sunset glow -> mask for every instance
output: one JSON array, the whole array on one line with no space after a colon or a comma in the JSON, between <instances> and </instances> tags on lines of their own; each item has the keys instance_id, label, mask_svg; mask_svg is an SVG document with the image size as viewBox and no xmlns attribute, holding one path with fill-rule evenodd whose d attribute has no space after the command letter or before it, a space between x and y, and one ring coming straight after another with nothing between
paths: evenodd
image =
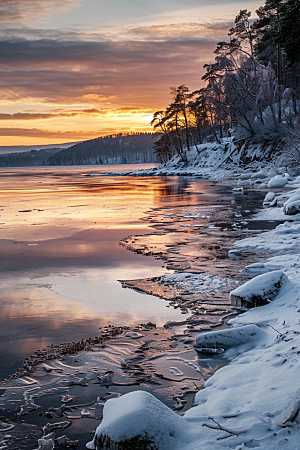
<instances>
[{"instance_id":1,"label":"sunset glow","mask_svg":"<svg viewBox=\"0 0 300 450\"><path fill-rule=\"evenodd\" d=\"M61 3L54 0L1 0L0 5L0 17L2 28L0 35L1 56L0 63L1 80L0 123L1 145L34 145L78 141L123 131L151 131L150 122L153 112L163 108L170 101L169 88L184 83L193 90L201 87L202 65L214 59L213 51L218 41L226 39L231 24L240 9L247 8L254 12L261 3L257 1L227 2L216 0L212 2L189 0L182 7L182 2L137 2L133 0L123 3L119 0L108 2L101 0L94 4L89 0L65 0Z\"/></svg>"}]
</instances>

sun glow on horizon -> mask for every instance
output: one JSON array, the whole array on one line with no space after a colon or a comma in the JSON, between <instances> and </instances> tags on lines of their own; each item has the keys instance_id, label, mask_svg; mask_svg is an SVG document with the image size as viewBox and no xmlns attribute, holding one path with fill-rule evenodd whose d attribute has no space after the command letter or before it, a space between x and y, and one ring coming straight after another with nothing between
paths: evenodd
<instances>
[{"instance_id":1,"label":"sun glow on horizon","mask_svg":"<svg viewBox=\"0 0 300 450\"><path fill-rule=\"evenodd\" d=\"M132 1L127 4L118 0L110 2L86 0L66 0L66 11L58 6L56 0L36 0L31 9L24 0L15 3L12 10L4 5L3 9L8 15L0 33L1 50L0 67L1 74L0 129L0 145L38 145L92 139L96 137L120 132L141 131L152 131L150 124L154 112L165 108L170 102L170 87L185 84L193 91L202 87L203 64L213 61L217 42L227 39L228 31L239 9L246 7L254 12L262 1L256 0L243 0L244 5L234 1L212 0L203 0L201 4L196 0L186 0L184 5L178 0L143 2Z\"/></svg>"}]
</instances>

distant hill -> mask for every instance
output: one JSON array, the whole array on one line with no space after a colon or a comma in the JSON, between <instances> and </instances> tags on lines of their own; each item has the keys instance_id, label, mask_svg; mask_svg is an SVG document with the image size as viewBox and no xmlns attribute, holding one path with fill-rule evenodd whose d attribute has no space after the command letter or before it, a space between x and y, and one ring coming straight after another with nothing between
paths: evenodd
<instances>
[{"instance_id":1,"label":"distant hill","mask_svg":"<svg viewBox=\"0 0 300 450\"><path fill-rule=\"evenodd\" d=\"M3 154L15 153L24 152L28 152L32 150L54 149L62 149L67 148L74 145L78 143L79 142L70 142L66 143L55 144L39 145L27 145L5 146L0 146L0 155Z\"/></svg>"},{"instance_id":2,"label":"distant hill","mask_svg":"<svg viewBox=\"0 0 300 450\"><path fill-rule=\"evenodd\" d=\"M121 134L107 136L82 142L60 151L49 157L48 161L48 165L85 165L100 164L145 163L157 162L156 156L153 152L153 145L160 135L151 133L145 133L129 134L119 133Z\"/></svg>"},{"instance_id":3,"label":"distant hill","mask_svg":"<svg viewBox=\"0 0 300 450\"><path fill-rule=\"evenodd\" d=\"M21 151L13 153L9 153L0 155L0 167L21 167L38 166L47 165L49 157L62 150L59 148L47 148L41 150Z\"/></svg>"},{"instance_id":4,"label":"distant hill","mask_svg":"<svg viewBox=\"0 0 300 450\"><path fill-rule=\"evenodd\" d=\"M153 154L153 144L160 136L159 134L147 133L126 134L120 133L121 134L107 136L78 143L74 145L71 143L59 144L54 148L50 146L40 146L42 149L33 149L25 151L28 147L0 147L0 163L0 167L24 167L48 165L50 166L63 165L83 165L106 164L147 163L158 162L155 154ZM5 148L9 149L6 154L1 153Z\"/></svg>"}]
</instances>

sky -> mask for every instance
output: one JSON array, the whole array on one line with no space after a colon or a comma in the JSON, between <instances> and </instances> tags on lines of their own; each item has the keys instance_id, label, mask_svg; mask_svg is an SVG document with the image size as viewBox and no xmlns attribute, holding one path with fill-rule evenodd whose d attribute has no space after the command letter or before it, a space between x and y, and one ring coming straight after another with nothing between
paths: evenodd
<instances>
[{"instance_id":1,"label":"sky","mask_svg":"<svg viewBox=\"0 0 300 450\"><path fill-rule=\"evenodd\" d=\"M249 9L256 18L255 10L265 2L253 0L130 0L0 0L0 83L1 87L0 106L0 145L38 145L80 141L118 132L152 131L150 123L154 112L165 108L171 101L170 88L185 84L192 90L202 87L203 64L214 61L213 52L218 42L227 39L228 31L240 9Z\"/></svg>"}]
</instances>

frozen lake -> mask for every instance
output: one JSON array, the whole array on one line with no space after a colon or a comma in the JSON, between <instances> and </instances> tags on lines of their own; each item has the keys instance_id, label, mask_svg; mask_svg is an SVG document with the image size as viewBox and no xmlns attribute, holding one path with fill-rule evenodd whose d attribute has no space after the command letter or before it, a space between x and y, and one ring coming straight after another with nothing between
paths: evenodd
<instances>
[{"instance_id":1,"label":"frozen lake","mask_svg":"<svg viewBox=\"0 0 300 450\"><path fill-rule=\"evenodd\" d=\"M132 234L140 235L149 232L148 224L143 218L144 212L164 206L209 204L216 202L221 189L210 182L192 181L186 178L132 177L106 176L92 177L88 174L124 170L124 166L75 166L10 169L0 169L0 263L1 277L0 318L1 322L0 337L1 378L5 377L21 366L24 358L33 352L53 343L75 341L97 335L100 327L110 324L119 325L132 325L152 321L160 327L169 320L179 320L182 315L178 309L167 308L168 303L158 298L121 287L120 280L159 276L166 272L160 260L132 253L118 244L121 239ZM125 166L125 170L141 168L136 166Z\"/></svg>"}]
</instances>

